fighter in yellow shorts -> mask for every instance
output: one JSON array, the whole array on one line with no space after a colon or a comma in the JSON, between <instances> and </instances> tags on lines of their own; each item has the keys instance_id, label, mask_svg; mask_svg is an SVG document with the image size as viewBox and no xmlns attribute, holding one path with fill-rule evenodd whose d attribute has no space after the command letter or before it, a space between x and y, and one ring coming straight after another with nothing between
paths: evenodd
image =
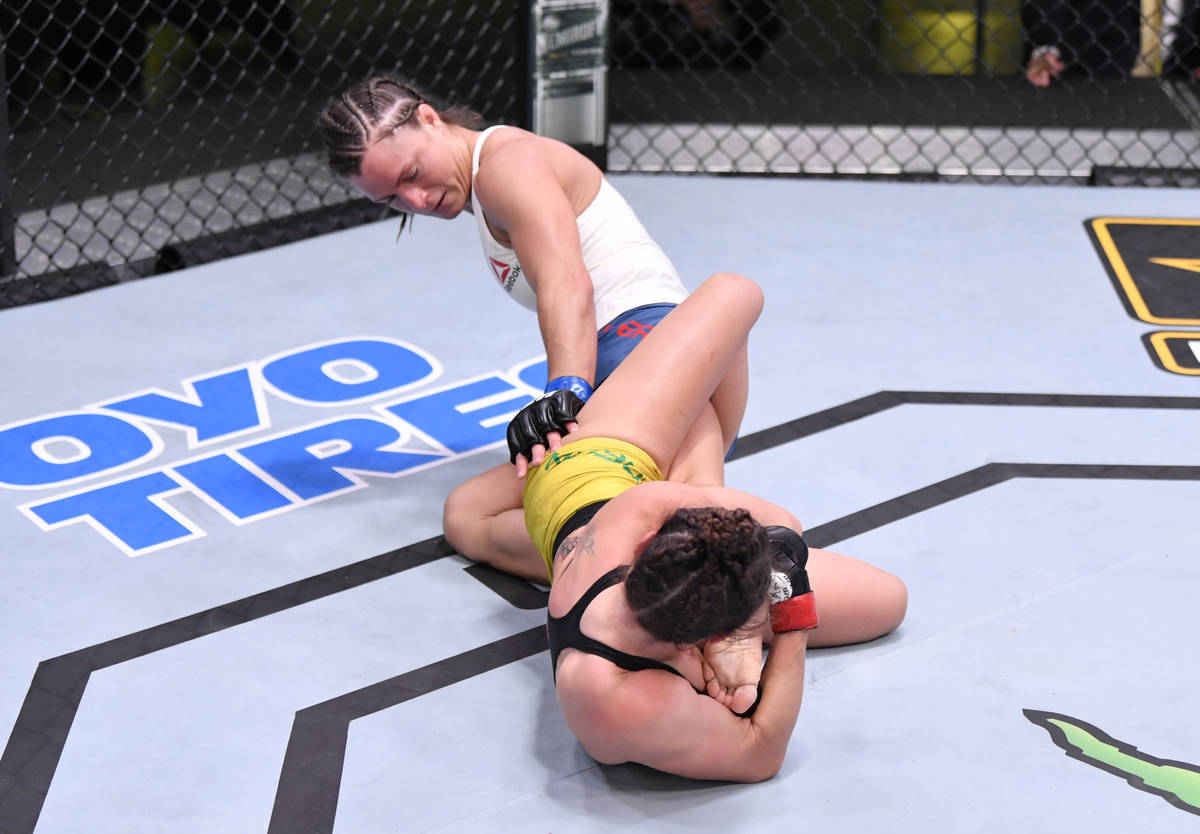
<instances>
[{"instance_id":1,"label":"fighter in yellow shorts","mask_svg":"<svg viewBox=\"0 0 1200 834\"><path fill-rule=\"evenodd\" d=\"M610 764L632 761L691 778L755 781L770 777L781 767L800 708L807 647L868 641L895 628L904 617L908 592L897 577L852 558L805 545L799 519L787 509L752 494L724 486L725 423L714 403L722 392L745 398L740 378L750 329L763 307L763 291L746 277L724 272L711 277L648 334L581 409L561 408L566 389L542 398L509 425L509 450L524 486L525 532L553 574L547 605L547 637L557 696L566 723L596 761ZM815 595L823 599L819 625Z\"/></svg>"},{"instance_id":2,"label":"fighter in yellow shorts","mask_svg":"<svg viewBox=\"0 0 1200 834\"><path fill-rule=\"evenodd\" d=\"M541 466L531 468L527 476L523 493L526 526L547 567L547 574L551 579L554 554L565 527L571 519L586 523L579 511L592 508L592 515L599 504L640 483L663 480L663 475L649 455L633 444L606 437L586 437L548 454Z\"/></svg>"}]
</instances>

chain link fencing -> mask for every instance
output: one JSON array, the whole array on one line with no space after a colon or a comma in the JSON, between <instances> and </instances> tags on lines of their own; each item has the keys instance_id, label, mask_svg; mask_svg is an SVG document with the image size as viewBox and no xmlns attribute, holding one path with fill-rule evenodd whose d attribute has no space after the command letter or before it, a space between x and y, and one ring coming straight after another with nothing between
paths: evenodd
<instances>
[{"instance_id":1,"label":"chain link fencing","mask_svg":"<svg viewBox=\"0 0 1200 834\"><path fill-rule=\"evenodd\" d=\"M238 4L208 0L6 0L0 11L4 56L0 80L7 104L0 116L0 307L53 298L380 219L389 211L365 201L324 169L315 116L328 97L375 71L403 75L443 104L470 103L490 121L529 125L530 7L520 0L248 0ZM608 16L607 168L613 172L897 177L941 181L1188 186L1200 184L1198 0L1031 2L997 0L579 0Z\"/></svg>"}]
</instances>

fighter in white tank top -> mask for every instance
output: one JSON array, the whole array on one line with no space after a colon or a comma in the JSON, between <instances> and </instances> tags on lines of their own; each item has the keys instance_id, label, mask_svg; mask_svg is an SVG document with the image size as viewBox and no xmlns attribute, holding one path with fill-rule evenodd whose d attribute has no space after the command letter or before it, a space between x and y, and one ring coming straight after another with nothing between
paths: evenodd
<instances>
[{"instance_id":1,"label":"fighter in white tank top","mask_svg":"<svg viewBox=\"0 0 1200 834\"><path fill-rule=\"evenodd\" d=\"M688 295L674 267L661 249L650 237L631 208L606 178L602 178L601 187L592 202L577 218L584 264L593 281L597 330L626 310L651 304L678 304ZM496 241L489 230L474 188L482 147L488 136L503 125L497 125L484 130L476 142L473 159L471 202L485 257L491 272L502 288L517 302L536 312L536 294L527 279L514 251Z\"/></svg>"}]
</instances>

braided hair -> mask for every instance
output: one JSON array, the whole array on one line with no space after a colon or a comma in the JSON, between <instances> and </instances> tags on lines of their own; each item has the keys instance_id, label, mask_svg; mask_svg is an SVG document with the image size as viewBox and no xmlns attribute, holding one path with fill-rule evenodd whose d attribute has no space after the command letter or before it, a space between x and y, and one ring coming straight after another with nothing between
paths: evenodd
<instances>
[{"instance_id":1,"label":"braided hair","mask_svg":"<svg viewBox=\"0 0 1200 834\"><path fill-rule=\"evenodd\" d=\"M421 103L429 103L429 99L412 85L389 76L374 76L356 84L328 102L319 115L318 122L326 150L328 164L333 173L346 177L361 174L363 159L370 147L410 121ZM482 117L468 106L457 105L439 111L438 116L445 122L462 127L477 128L483 123ZM408 214L402 214L401 231L407 222Z\"/></svg>"},{"instance_id":2,"label":"braided hair","mask_svg":"<svg viewBox=\"0 0 1200 834\"><path fill-rule=\"evenodd\" d=\"M693 643L742 628L765 601L771 571L765 531L745 509L705 508L679 508L661 527L631 567L625 582L625 595L638 623L656 638L679 645Z\"/></svg>"}]
</instances>

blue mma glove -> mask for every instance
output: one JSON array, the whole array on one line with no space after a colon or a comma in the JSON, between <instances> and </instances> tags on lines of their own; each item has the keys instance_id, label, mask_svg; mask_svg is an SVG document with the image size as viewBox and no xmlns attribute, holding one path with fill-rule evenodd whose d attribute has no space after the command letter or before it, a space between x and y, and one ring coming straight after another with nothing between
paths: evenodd
<instances>
[{"instance_id":1,"label":"blue mma glove","mask_svg":"<svg viewBox=\"0 0 1200 834\"><path fill-rule=\"evenodd\" d=\"M564 389L572 391L581 401L586 402L593 393L593 387L585 380L576 376L560 376L548 382L544 393L549 394L555 391Z\"/></svg>"},{"instance_id":2,"label":"blue mma glove","mask_svg":"<svg viewBox=\"0 0 1200 834\"><path fill-rule=\"evenodd\" d=\"M575 422L577 413L583 408L584 401L568 388L560 388L532 402L519 411L510 422L507 431L507 441L510 454L510 462L515 463L518 453L530 459L533 445L548 446L547 434L553 431L565 436L567 432L567 423Z\"/></svg>"}]
</instances>

